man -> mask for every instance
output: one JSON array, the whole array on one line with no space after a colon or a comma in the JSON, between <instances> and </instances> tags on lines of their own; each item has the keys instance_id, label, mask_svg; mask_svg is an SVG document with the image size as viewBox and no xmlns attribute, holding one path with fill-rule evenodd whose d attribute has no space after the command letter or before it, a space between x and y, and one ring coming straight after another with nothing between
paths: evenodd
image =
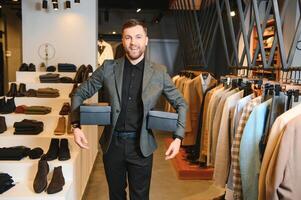
<instances>
[{"instance_id":1,"label":"man","mask_svg":"<svg viewBox=\"0 0 301 200\"><path fill-rule=\"evenodd\" d=\"M88 148L86 139L83 133L79 127L79 105L86 99L90 97L101 88L103 89L104 97L110 103L112 115L112 122L111 126L106 126L100 140L101 147L103 151L103 159L106 176L109 188L109 192L110 200L122 200L126 199L127 179L129 186L130 199L135 200L145 200L149 199L149 192L151 176L153 156L152 154L157 146L153 133L146 128L146 121L148 112L153 108L162 93L178 112L177 130L174 134L174 139L166 152L166 160L173 158L179 151L181 140L184 136L185 116L187 107L183 98L179 92L175 87L166 71L165 67L154 64L145 59L145 52L148 42L147 29L144 23L134 19L126 22L122 28L122 42L127 56L114 60L107 60L101 67L97 69L87 81L81 84L72 98L72 122L74 130L74 138L76 143L83 148Z\"/></svg>"}]
</instances>

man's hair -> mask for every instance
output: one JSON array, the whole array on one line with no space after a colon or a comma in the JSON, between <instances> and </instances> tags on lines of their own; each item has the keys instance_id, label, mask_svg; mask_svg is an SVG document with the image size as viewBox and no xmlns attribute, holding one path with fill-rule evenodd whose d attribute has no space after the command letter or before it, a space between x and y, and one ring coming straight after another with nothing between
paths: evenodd
<instances>
[{"instance_id":1,"label":"man's hair","mask_svg":"<svg viewBox=\"0 0 301 200\"><path fill-rule=\"evenodd\" d=\"M130 28L138 25L142 26L147 36L147 28L145 22L140 20L134 19L130 19L124 23L122 27L122 35L123 33L126 28Z\"/></svg>"}]
</instances>

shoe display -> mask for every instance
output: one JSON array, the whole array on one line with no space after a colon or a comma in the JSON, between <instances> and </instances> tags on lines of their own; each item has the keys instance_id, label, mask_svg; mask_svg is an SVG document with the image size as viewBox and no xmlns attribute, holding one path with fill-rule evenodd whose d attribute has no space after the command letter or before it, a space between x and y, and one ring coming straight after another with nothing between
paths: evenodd
<instances>
[{"instance_id":1,"label":"shoe display","mask_svg":"<svg viewBox=\"0 0 301 200\"><path fill-rule=\"evenodd\" d=\"M59 113L61 115L68 115L71 111L71 107L69 103L67 102L65 102L62 107Z\"/></svg>"},{"instance_id":2,"label":"shoe display","mask_svg":"<svg viewBox=\"0 0 301 200\"><path fill-rule=\"evenodd\" d=\"M68 139L64 139L66 138L62 139L61 138L60 145L58 159L58 160L62 161L69 160L70 158L70 152L69 148Z\"/></svg>"},{"instance_id":3,"label":"shoe display","mask_svg":"<svg viewBox=\"0 0 301 200\"><path fill-rule=\"evenodd\" d=\"M19 68L19 71L28 71L28 64L24 63L23 62Z\"/></svg>"},{"instance_id":4,"label":"shoe display","mask_svg":"<svg viewBox=\"0 0 301 200\"><path fill-rule=\"evenodd\" d=\"M47 193L49 194L53 194L59 192L63 190L63 186L65 185L65 181L62 170L62 166L59 166L54 168L53 175L49 185L47 189Z\"/></svg>"},{"instance_id":5,"label":"shoe display","mask_svg":"<svg viewBox=\"0 0 301 200\"><path fill-rule=\"evenodd\" d=\"M0 97L0 112L2 115L5 107L6 101L4 95L1 99Z\"/></svg>"},{"instance_id":6,"label":"shoe display","mask_svg":"<svg viewBox=\"0 0 301 200\"><path fill-rule=\"evenodd\" d=\"M55 138L52 138L50 143L49 148L46 154L42 156L43 159L49 161L56 159L58 157L59 147L59 139Z\"/></svg>"},{"instance_id":7,"label":"shoe display","mask_svg":"<svg viewBox=\"0 0 301 200\"><path fill-rule=\"evenodd\" d=\"M5 121L5 117L4 116L0 116L0 133L2 133L6 131L7 129L6 122Z\"/></svg>"},{"instance_id":8,"label":"shoe display","mask_svg":"<svg viewBox=\"0 0 301 200\"><path fill-rule=\"evenodd\" d=\"M47 176L49 172L49 166L46 160L40 160L38 164L38 170L35 177L33 184L33 188L36 193L40 193L46 189L47 185Z\"/></svg>"},{"instance_id":9,"label":"shoe display","mask_svg":"<svg viewBox=\"0 0 301 200\"><path fill-rule=\"evenodd\" d=\"M40 158L43 154L43 149L39 147L38 147L31 149L28 153L29 158L32 159L36 159Z\"/></svg>"},{"instance_id":10,"label":"shoe display","mask_svg":"<svg viewBox=\"0 0 301 200\"><path fill-rule=\"evenodd\" d=\"M82 79L83 82L87 80L89 78L89 74L93 72L93 67L91 65L87 65L87 66L83 74L83 79L82 77L83 81Z\"/></svg>"},{"instance_id":11,"label":"shoe display","mask_svg":"<svg viewBox=\"0 0 301 200\"><path fill-rule=\"evenodd\" d=\"M76 83L80 83L83 82L83 75L86 69L86 66L85 65L81 65L78 69L74 78L74 82Z\"/></svg>"},{"instance_id":12,"label":"shoe display","mask_svg":"<svg viewBox=\"0 0 301 200\"><path fill-rule=\"evenodd\" d=\"M5 114L13 113L15 111L16 107L14 99L14 97L12 98L7 98L5 104L4 102L4 106L2 108L2 112L0 113Z\"/></svg>"},{"instance_id":13,"label":"shoe display","mask_svg":"<svg viewBox=\"0 0 301 200\"><path fill-rule=\"evenodd\" d=\"M62 117L59 117L57 125L55 131L54 129L54 134L57 135L61 135L65 134L66 130L66 118L64 116L60 116Z\"/></svg>"},{"instance_id":14,"label":"shoe display","mask_svg":"<svg viewBox=\"0 0 301 200\"><path fill-rule=\"evenodd\" d=\"M30 63L28 67L28 71L36 71L36 66L32 63Z\"/></svg>"},{"instance_id":15,"label":"shoe display","mask_svg":"<svg viewBox=\"0 0 301 200\"><path fill-rule=\"evenodd\" d=\"M75 83L74 82L73 87L69 95L70 99L72 97L76 90L78 86L78 85L79 84Z\"/></svg>"},{"instance_id":16,"label":"shoe display","mask_svg":"<svg viewBox=\"0 0 301 200\"><path fill-rule=\"evenodd\" d=\"M7 94L5 95L8 97L13 97L17 96L17 84L15 83L11 83L10 88Z\"/></svg>"}]
</instances>

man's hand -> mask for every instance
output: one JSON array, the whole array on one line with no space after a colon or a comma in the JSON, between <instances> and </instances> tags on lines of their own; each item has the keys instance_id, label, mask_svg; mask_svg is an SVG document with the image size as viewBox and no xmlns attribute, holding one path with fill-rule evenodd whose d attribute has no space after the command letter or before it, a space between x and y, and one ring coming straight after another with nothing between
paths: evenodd
<instances>
[{"instance_id":1,"label":"man's hand","mask_svg":"<svg viewBox=\"0 0 301 200\"><path fill-rule=\"evenodd\" d=\"M166 155L165 160L168 160L173 158L178 154L181 144L181 140L178 138L176 138L170 145L168 149L165 154Z\"/></svg>"},{"instance_id":2,"label":"man's hand","mask_svg":"<svg viewBox=\"0 0 301 200\"><path fill-rule=\"evenodd\" d=\"M81 148L88 149L89 149L87 140L83 132L80 128L75 128L74 131L74 139L77 145L81 147Z\"/></svg>"}]
</instances>

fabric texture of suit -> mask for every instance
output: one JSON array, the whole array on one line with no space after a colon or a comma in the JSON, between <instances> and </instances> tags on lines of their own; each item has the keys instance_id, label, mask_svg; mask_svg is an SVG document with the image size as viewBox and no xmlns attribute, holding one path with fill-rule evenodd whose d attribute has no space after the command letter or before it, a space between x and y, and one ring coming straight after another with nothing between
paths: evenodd
<instances>
[{"instance_id":1,"label":"fabric texture of suit","mask_svg":"<svg viewBox=\"0 0 301 200\"><path fill-rule=\"evenodd\" d=\"M250 115L245 127L241 140L240 151L239 156L240 154L240 171L241 175L242 187L243 196L245 200L252 200L257 199L258 189L258 180L260 169L261 162L261 158L259 150L259 143L264 132L269 112L269 108L271 104L272 99L271 99L255 107Z\"/></svg>"},{"instance_id":2,"label":"fabric texture of suit","mask_svg":"<svg viewBox=\"0 0 301 200\"><path fill-rule=\"evenodd\" d=\"M154 108L161 94L163 94L171 104L178 112L177 129L174 134L183 138L184 136L186 113L187 106L180 92L176 88L167 72L166 67L152 63L146 60L144 70L142 89L143 115L142 125L139 137L140 137L140 148L143 155L147 157L152 154L157 147L157 144L152 131L146 128L146 121L148 112ZM119 114L121 110L121 98L124 63L124 57L116 60L108 60L104 62L103 66L94 71L91 77L77 88L72 99L72 109L71 116L72 122L79 121L79 107L85 99L92 97L99 89L103 88L104 95L105 99L104 100L110 103L111 109L111 126L106 126L100 140L101 147L104 153L106 153L110 145L112 137Z\"/></svg>"},{"instance_id":3,"label":"fabric texture of suit","mask_svg":"<svg viewBox=\"0 0 301 200\"><path fill-rule=\"evenodd\" d=\"M270 165L271 161L273 163L272 159L272 155L275 153L276 149L277 143L281 135L281 132L288 122L297 116L300 115L301 111L301 104L299 104L299 105L289 110L278 117L275 121L273 125L269 135L267 145L264 154L260 171L259 179L258 196L258 200L265 200L266 198L266 179L270 178L268 177L267 176L267 172Z\"/></svg>"},{"instance_id":4,"label":"fabric texture of suit","mask_svg":"<svg viewBox=\"0 0 301 200\"><path fill-rule=\"evenodd\" d=\"M301 195L300 185L301 183L301 157L300 159L301 149L300 147L301 143L301 137L300 133L301 127L300 120L301 122L301 115L299 115L290 121L286 126L284 130L281 138L278 143L279 143L278 154L275 154L275 163L273 163L267 173L268 178L266 183L268 183L266 191L266 195L267 199L275 200L284 199L300 199Z\"/></svg>"}]
</instances>

